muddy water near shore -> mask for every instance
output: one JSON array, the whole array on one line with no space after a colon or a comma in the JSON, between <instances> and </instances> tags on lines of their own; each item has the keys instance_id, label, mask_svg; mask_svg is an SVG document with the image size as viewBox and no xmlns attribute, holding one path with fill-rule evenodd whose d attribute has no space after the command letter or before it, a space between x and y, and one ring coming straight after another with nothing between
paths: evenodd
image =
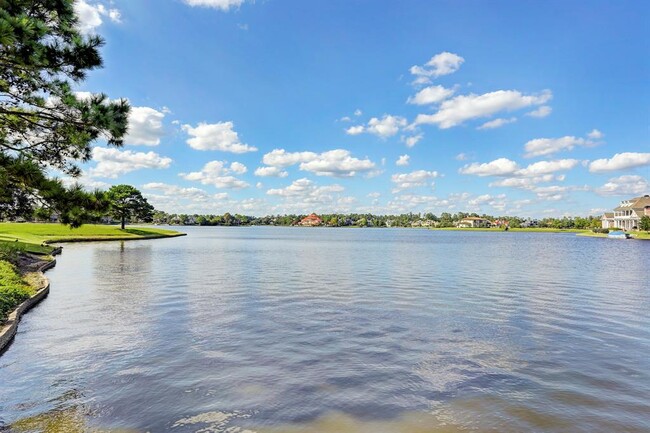
<instances>
[{"instance_id":1,"label":"muddy water near shore","mask_svg":"<svg viewBox=\"0 0 650 433\"><path fill-rule=\"evenodd\" d=\"M165 240L66 245L55 269L47 272L53 289L47 299L23 318L16 340L0 359L0 431L56 431L58 421L70 431L189 432L387 432L650 431L650 294L647 265L650 243L576 237L571 234L448 232L394 229L208 228L187 228L190 236Z\"/></svg>"}]
</instances>

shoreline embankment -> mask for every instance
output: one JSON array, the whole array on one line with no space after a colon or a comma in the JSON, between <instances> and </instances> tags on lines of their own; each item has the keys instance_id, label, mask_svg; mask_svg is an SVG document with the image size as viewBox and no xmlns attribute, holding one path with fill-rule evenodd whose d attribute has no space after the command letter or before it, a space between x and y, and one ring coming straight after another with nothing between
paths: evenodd
<instances>
[{"instance_id":1,"label":"shoreline embankment","mask_svg":"<svg viewBox=\"0 0 650 433\"><path fill-rule=\"evenodd\" d=\"M38 274L39 287L37 287L35 294L18 305L18 307L9 314L7 319L0 327L0 357L14 340L21 317L48 296L50 289L50 284L49 279L45 277L44 272L52 268L56 265L56 259L52 257L52 260L43 262L34 272ZM57 254L62 251L59 247Z\"/></svg>"},{"instance_id":2,"label":"shoreline embankment","mask_svg":"<svg viewBox=\"0 0 650 433\"><path fill-rule=\"evenodd\" d=\"M56 260L53 256L51 260L45 260L32 254L23 254L23 258L28 260L24 266L20 266L21 273L29 272L37 274L38 285L34 294L20 304L10 313L5 321L0 323L0 357L13 342L17 333L18 326L22 316L37 305L48 296L50 289L50 284L49 280L44 273L48 270L56 266ZM160 233L142 235L137 237L131 236L85 236L61 238L53 238L42 241L41 245L49 245L56 243L90 242L111 241L124 241L157 239L178 237L187 235L186 233L178 232ZM49 255L54 256L62 253L62 246L53 247Z\"/></svg>"}]
</instances>

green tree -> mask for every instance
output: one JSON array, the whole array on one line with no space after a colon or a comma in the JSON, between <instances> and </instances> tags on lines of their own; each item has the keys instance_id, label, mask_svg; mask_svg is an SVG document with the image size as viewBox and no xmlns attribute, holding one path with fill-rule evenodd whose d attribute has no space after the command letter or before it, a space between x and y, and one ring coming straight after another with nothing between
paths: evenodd
<instances>
[{"instance_id":1,"label":"green tree","mask_svg":"<svg viewBox=\"0 0 650 433\"><path fill-rule=\"evenodd\" d=\"M126 224L127 219L133 218L149 222L153 220L154 209L142 195L140 191L129 185L117 185L111 187L106 194L107 199L110 205L110 214L121 221L121 228L124 229Z\"/></svg>"},{"instance_id":2,"label":"green tree","mask_svg":"<svg viewBox=\"0 0 650 433\"><path fill-rule=\"evenodd\" d=\"M104 41L97 36L83 36L78 30L72 0L0 0L0 185L3 189L0 205L6 215L22 216L32 213L36 200L47 201L50 206L61 208L64 213L76 213L66 207L83 206L94 200L91 194L84 196L79 188L66 194L60 182L48 181L45 171L50 166L76 178L82 173L77 162L88 161L92 155L92 143L99 138L105 139L108 145L121 146L127 130L129 106L125 100L110 101L103 93L80 99L72 90L74 86L84 80L88 71L101 67L102 61L98 51ZM82 203L73 203L68 200L80 198Z\"/></svg>"},{"instance_id":3,"label":"green tree","mask_svg":"<svg viewBox=\"0 0 650 433\"><path fill-rule=\"evenodd\" d=\"M639 227L638 225L639 230L648 231L650 231L650 216L645 215L640 219L639 223Z\"/></svg>"}]
</instances>

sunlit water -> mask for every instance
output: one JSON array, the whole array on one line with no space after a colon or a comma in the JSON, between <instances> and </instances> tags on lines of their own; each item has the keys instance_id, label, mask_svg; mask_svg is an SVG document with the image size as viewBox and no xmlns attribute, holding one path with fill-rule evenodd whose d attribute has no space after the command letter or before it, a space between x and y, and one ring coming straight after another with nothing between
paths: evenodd
<instances>
[{"instance_id":1,"label":"sunlit water","mask_svg":"<svg viewBox=\"0 0 650 433\"><path fill-rule=\"evenodd\" d=\"M187 228L188 237L161 240L65 245L56 268L47 273L53 288L48 298L23 318L16 340L0 358L0 431L251 432L569 432L650 432L650 242L584 238L569 234L454 232L396 229L316 229L253 227L249 228Z\"/></svg>"}]
</instances>

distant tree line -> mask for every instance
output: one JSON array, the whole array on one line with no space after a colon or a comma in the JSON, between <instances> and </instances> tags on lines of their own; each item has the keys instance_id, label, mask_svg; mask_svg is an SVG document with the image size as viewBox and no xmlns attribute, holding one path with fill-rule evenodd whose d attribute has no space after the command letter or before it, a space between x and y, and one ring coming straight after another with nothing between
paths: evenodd
<instances>
[{"instance_id":1,"label":"distant tree line","mask_svg":"<svg viewBox=\"0 0 650 433\"><path fill-rule=\"evenodd\" d=\"M324 226L337 227L355 226L364 227L455 227L458 222L467 217L480 217L510 228L531 227L563 229L589 229L601 227L601 218L592 216L582 217L545 218L538 220L509 216L496 216L483 214L459 212L453 214L444 212L439 215L431 213L407 213L396 215L379 215L368 213L363 214L357 213L342 214L338 213L330 214L319 214ZM180 225L219 226L244 226L255 225L288 226L297 224L307 214L269 215L260 217L226 213L222 215L208 214L178 214L155 211L151 220L156 224Z\"/></svg>"}]
</instances>

